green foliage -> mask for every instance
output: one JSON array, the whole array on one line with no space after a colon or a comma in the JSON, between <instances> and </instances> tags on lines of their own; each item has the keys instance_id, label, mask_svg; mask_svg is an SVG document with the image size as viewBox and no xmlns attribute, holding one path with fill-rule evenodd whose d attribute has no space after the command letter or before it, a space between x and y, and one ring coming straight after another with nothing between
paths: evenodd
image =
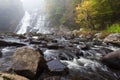
<instances>
[{"instance_id":1,"label":"green foliage","mask_svg":"<svg viewBox=\"0 0 120 80\"><path fill-rule=\"evenodd\" d=\"M110 25L120 21L120 9L119 11L120 7L120 1L118 0L113 0L115 1L111 0L82 0L81 2L78 0L76 0L80 2L75 4L79 4L79 7L76 11L76 12L78 16L76 16L76 19L78 24L87 28L96 29L106 29L108 24L109 25Z\"/></svg>"},{"instance_id":2,"label":"green foliage","mask_svg":"<svg viewBox=\"0 0 120 80\"><path fill-rule=\"evenodd\" d=\"M111 25L111 26L107 28L107 31L113 33L120 33L120 24L115 24Z\"/></svg>"},{"instance_id":3,"label":"green foliage","mask_svg":"<svg viewBox=\"0 0 120 80\"><path fill-rule=\"evenodd\" d=\"M61 24L60 20L62 17L65 10L64 5L64 0L46 0L47 5L46 3L46 9L47 15L49 19L52 23L53 25L57 25Z\"/></svg>"},{"instance_id":4,"label":"green foliage","mask_svg":"<svg viewBox=\"0 0 120 80\"><path fill-rule=\"evenodd\" d=\"M102 30L107 29L111 30L112 29L114 30L115 29L111 26L115 26L112 24L120 22L120 1L118 0L113 0L115 1L111 0L46 0L47 4L46 6L46 10L48 14L48 16L52 23L54 23L54 25L67 24L65 23L69 24L67 23L73 23L67 26L71 26L73 24L77 25L77 27L82 27L92 29ZM109 28L108 29L108 24L111 27ZM119 32L120 31L116 31L114 32ZM71 4L73 5L69 5L69 4ZM116 28L119 29L119 27ZM119 25L114 25L117 26ZM113 32L115 31L111 31ZM69 7L70 6L71 6L71 7ZM71 8L72 7L74 7L72 8ZM70 17L71 16L73 17Z\"/></svg>"}]
</instances>

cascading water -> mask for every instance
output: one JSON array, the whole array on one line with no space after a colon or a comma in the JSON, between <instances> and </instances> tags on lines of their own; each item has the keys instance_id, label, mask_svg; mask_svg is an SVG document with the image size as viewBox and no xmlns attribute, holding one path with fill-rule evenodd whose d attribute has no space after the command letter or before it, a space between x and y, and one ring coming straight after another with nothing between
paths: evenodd
<instances>
[{"instance_id":1,"label":"cascading water","mask_svg":"<svg viewBox=\"0 0 120 80\"><path fill-rule=\"evenodd\" d=\"M16 33L19 34L23 34L29 32L45 33L50 33L50 29L48 27L49 22L47 20L45 13L45 1L44 0L40 0L41 4L39 8L37 9L35 9L29 12L30 11L26 11L24 16L22 20L18 26L16 30Z\"/></svg>"},{"instance_id":2,"label":"cascading water","mask_svg":"<svg viewBox=\"0 0 120 80\"><path fill-rule=\"evenodd\" d=\"M22 34L26 33L28 28L30 25L30 14L27 12L25 12L25 15L20 23L17 28L18 32L17 30L17 34Z\"/></svg>"}]
</instances>

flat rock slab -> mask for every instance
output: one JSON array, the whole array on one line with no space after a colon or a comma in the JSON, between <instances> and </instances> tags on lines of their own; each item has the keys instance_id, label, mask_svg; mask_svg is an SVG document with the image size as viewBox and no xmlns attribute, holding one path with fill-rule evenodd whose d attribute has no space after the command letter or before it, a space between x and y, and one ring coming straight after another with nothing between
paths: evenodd
<instances>
[{"instance_id":1,"label":"flat rock slab","mask_svg":"<svg viewBox=\"0 0 120 80\"><path fill-rule=\"evenodd\" d=\"M56 75L59 74L63 75L68 73L68 68L64 65L58 60L53 60L47 63L47 64L50 71L50 72L54 74L55 72Z\"/></svg>"},{"instance_id":2,"label":"flat rock slab","mask_svg":"<svg viewBox=\"0 0 120 80\"><path fill-rule=\"evenodd\" d=\"M24 46L27 45L22 43L16 42L10 42L8 41L0 40L0 46Z\"/></svg>"}]
</instances>

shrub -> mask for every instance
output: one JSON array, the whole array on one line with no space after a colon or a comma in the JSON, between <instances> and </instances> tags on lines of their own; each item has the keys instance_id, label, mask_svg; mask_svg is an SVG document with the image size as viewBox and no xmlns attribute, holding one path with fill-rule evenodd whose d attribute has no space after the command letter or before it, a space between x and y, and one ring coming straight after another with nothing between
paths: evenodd
<instances>
[{"instance_id":1,"label":"shrub","mask_svg":"<svg viewBox=\"0 0 120 80\"><path fill-rule=\"evenodd\" d=\"M107 28L107 31L113 33L120 33L120 24L115 24L111 25L111 26Z\"/></svg>"}]
</instances>

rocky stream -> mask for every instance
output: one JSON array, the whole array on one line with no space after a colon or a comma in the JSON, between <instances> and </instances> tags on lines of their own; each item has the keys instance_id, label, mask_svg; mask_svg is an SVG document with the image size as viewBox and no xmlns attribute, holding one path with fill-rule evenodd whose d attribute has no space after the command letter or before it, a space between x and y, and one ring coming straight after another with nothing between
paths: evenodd
<instances>
[{"instance_id":1,"label":"rocky stream","mask_svg":"<svg viewBox=\"0 0 120 80\"><path fill-rule=\"evenodd\" d=\"M94 38L84 38L71 35L64 35L48 34L32 33L28 33L23 35L19 35L12 33L1 33L0 36L0 71L1 71L0 75L4 75L0 78L0 80L120 80L120 49L119 51L120 46L115 44L108 43L98 39ZM17 76L20 75L19 77Z\"/></svg>"}]
</instances>

